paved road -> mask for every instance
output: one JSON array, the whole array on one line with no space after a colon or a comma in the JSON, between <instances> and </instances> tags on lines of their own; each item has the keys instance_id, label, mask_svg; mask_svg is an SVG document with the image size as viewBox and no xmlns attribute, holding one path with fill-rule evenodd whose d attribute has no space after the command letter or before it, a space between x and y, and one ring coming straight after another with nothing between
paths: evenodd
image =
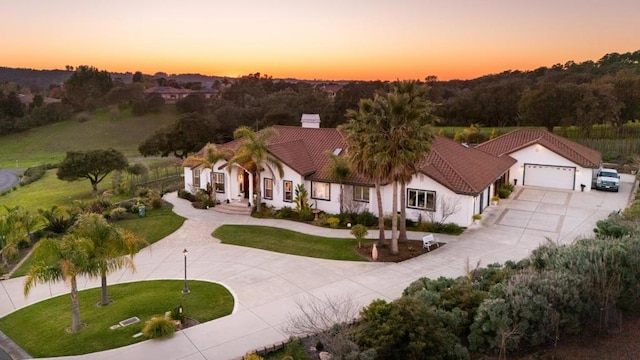
<instances>
[{"instance_id":1,"label":"paved road","mask_svg":"<svg viewBox=\"0 0 640 360\"><path fill-rule=\"evenodd\" d=\"M471 227L460 236L435 235L438 240L448 242L445 246L416 258L396 264L336 261L301 257L223 244L209 235L220 224L251 224L284 227L295 231L340 237L349 237L347 230L326 229L289 221L269 219L257 219L246 216L219 214L212 210L196 210L173 193L164 197L175 205L174 211L188 219L179 230L142 251L135 259L137 273L120 271L109 276L110 283L157 279L181 279L183 275L183 248L189 249L188 265L189 278L217 282L227 286L234 295L235 307L231 315L184 330L165 340L146 341L122 348L74 357L68 359L118 360L131 359L177 359L194 360L239 358L248 351L287 339L289 318L300 313L299 305L314 299L350 298L356 306L368 305L375 298L391 300L397 298L408 284L421 277L456 276L463 275L466 263L474 265L480 260L483 266L491 263L522 259L548 238L561 243L568 243L583 235L590 236L595 222L626 206L633 186L633 182L623 182L620 193L598 192L578 192L517 187L512 197L486 210L481 224ZM46 298L68 293L67 285L60 283L36 286L27 299L22 294L22 278L0 282L0 316ZM99 279L83 279L78 283L81 289L99 287ZM423 234L411 233L410 238L418 238Z\"/></svg>"},{"instance_id":2,"label":"paved road","mask_svg":"<svg viewBox=\"0 0 640 360\"><path fill-rule=\"evenodd\" d=\"M4 192L5 190L9 189L19 182L19 178L15 175L18 170L14 170L0 169L0 193Z\"/></svg>"}]
</instances>

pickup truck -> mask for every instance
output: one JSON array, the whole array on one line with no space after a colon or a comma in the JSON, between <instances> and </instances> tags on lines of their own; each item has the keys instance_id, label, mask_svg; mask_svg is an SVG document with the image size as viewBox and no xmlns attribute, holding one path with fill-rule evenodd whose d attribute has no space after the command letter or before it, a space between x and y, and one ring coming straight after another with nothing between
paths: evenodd
<instances>
[{"instance_id":1,"label":"pickup truck","mask_svg":"<svg viewBox=\"0 0 640 360\"><path fill-rule=\"evenodd\" d=\"M617 192L619 191L619 182L620 176L615 169L602 168L598 172L596 176L596 189L601 190L609 190Z\"/></svg>"}]
</instances>

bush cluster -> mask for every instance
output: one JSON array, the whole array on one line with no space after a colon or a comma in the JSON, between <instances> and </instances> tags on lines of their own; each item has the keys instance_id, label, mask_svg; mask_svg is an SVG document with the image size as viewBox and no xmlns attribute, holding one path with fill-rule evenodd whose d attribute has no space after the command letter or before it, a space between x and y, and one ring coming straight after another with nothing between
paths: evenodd
<instances>
[{"instance_id":1,"label":"bush cluster","mask_svg":"<svg viewBox=\"0 0 640 360\"><path fill-rule=\"evenodd\" d=\"M57 167L57 165L51 164L44 164L46 165L41 165L33 167L28 168L23 174L21 179L20 186L24 186L34 182L42 178L45 174L47 170Z\"/></svg>"}]
</instances>

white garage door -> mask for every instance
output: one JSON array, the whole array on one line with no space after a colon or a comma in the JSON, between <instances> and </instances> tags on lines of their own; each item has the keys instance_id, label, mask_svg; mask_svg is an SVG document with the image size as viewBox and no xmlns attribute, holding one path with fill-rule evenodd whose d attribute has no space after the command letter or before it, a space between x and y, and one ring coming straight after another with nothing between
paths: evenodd
<instances>
[{"instance_id":1,"label":"white garage door","mask_svg":"<svg viewBox=\"0 0 640 360\"><path fill-rule=\"evenodd\" d=\"M575 167L556 166L548 165L525 164L524 175L524 185L565 189L574 189L575 173Z\"/></svg>"}]
</instances>

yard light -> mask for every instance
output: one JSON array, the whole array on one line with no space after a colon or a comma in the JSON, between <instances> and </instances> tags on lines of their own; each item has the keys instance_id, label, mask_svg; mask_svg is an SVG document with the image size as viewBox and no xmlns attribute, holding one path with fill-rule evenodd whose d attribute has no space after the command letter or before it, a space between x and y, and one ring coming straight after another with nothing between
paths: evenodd
<instances>
[{"instance_id":1,"label":"yard light","mask_svg":"<svg viewBox=\"0 0 640 360\"><path fill-rule=\"evenodd\" d=\"M187 281L187 258L188 252L186 248L183 250L184 260L184 286L182 292L183 294L187 294L190 292Z\"/></svg>"}]
</instances>

